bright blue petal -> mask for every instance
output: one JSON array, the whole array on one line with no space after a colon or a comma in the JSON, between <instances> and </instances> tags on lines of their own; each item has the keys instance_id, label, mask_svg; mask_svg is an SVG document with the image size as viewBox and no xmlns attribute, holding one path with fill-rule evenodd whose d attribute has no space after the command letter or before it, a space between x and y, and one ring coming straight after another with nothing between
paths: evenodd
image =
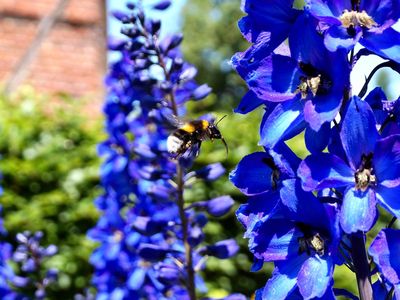
<instances>
[{"instance_id":1,"label":"bright blue petal","mask_svg":"<svg viewBox=\"0 0 400 300\"><path fill-rule=\"evenodd\" d=\"M255 93L251 91L248 91L242 99L239 104L235 109L234 111L235 113L246 114L252 111L261 105L266 103L265 101L257 97Z\"/></svg>"},{"instance_id":2,"label":"bright blue petal","mask_svg":"<svg viewBox=\"0 0 400 300\"><path fill-rule=\"evenodd\" d=\"M302 131L305 127L303 112L302 102L295 98L293 100L278 104L275 108L270 114L265 116L266 118L263 122L260 131L261 139L259 144L268 148L273 148L279 141L288 139L292 137Z\"/></svg>"},{"instance_id":3,"label":"bright blue petal","mask_svg":"<svg viewBox=\"0 0 400 300\"><path fill-rule=\"evenodd\" d=\"M323 36L319 34L316 30L318 25L318 21L308 13L304 13L298 17L291 31L289 38L290 52L292 57L296 60L306 64L310 64L315 67L319 66L321 61L326 61L325 51L327 52L324 45L323 40ZM303 41L307 41L306 43Z\"/></svg>"},{"instance_id":4,"label":"bright blue petal","mask_svg":"<svg viewBox=\"0 0 400 300\"><path fill-rule=\"evenodd\" d=\"M289 222L283 215L282 218L275 218L271 217L264 221L260 221L254 228L254 236L250 239L249 244L250 251L253 253L256 258L266 261L286 260L292 257L297 257L299 250L298 239L304 236L304 233L299 230L293 223Z\"/></svg>"},{"instance_id":5,"label":"bright blue petal","mask_svg":"<svg viewBox=\"0 0 400 300\"><path fill-rule=\"evenodd\" d=\"M276 165L279 169L281 173L285 175L289 178L293 178L296 177L296 172L301 161L299 157L283 142L276 144L273 149L268 149L268 152L272 157Z\"/></svg>"},{"instance_id":6,"label":"bright blue petal","mask_svg":"<svg viewBox=\"0 0 400 300\"><path fill-rule=\"evenodd\" d=\"M400 218L400 203L399 199L400 191L400 186L399 186L392 188L388 188L384 186L380 185L376 188L376 196L381 205L387 210L391 213L398 218Z\"/></svg>"},{"instance_id":7,"label":"bright blue petal","mask_svg":"<svg viewBox=\"0 0 400 300\"><path fill-rule=\"evenodd\" d=\"M278 265L275 269L272 275L272 279L269 279L263 290L262 299L267 300L271 299L278 300L290 299L290 295L296 287L297 279L297 275L304 261L307 257L304 253L291 260Z\"/></svg>"},{"instance_id":8,"label":"bright blue petal","mask_svg":"<svg viewBox=\"0 0 400 300\"><path fill-rule=\"evenodd\" d=\"M327 223L327 216L324 207L311 192L305 192L301 187L300 180L296 179L289 179L282 182L283 186L280 190L280 195L283 203L288 209L288 216L291 220L311 225L317 228L324 228ZM303 208L307 207L307 209ZM329 229L329 227L325 229Z\"/></svg>"},{"instance_id":9,"label":"bright blue petal","mask_svg":"<svg viewBox=\"0 0 400 300\"><path fill-rule=\"evenodd\" d=\"M343 121L342 128L340 135L343 145L344 151L345 151L351 167L356 171L361 165L362 154L368 155L374 151L376 142L379 136L376 127L376 123L374 115L370 107L366 102L361 100L357 96L353 96L350 101L347 107Z\"/></svg>"},{"instance_id":10,"label":"bright blue petal","mask_svg":"<svg viewBox=\"0 0 400 300\"><path fill-rule=\"evenodd\" d=\"M272 50L286 39L292 26L298 15L302 11L298 11L292 8L293 1L269 0L257 1L259 0L245 0L243 6L243 11L249 15L240 20L239 27L245 38L250 42L254 43L261 38L259 36L267 32L271 33L271 38L268 42Z\"/></svg>"},{"instance_id":11,"label":"bright blue petal","mask_svg":"<svg viewBox=\"0 0 400 300\"><path fill-rule=\"evenodd\" d=\"M339 111L342 101L342 93L337 93L337 91L333 91L327 95L321 96L318 95L311 100L306 101L304 108L304 116L305 120L314 131L319 131L321 127L324 123L332 121L336 116Z\"/></svg>"},{"instance_id":12,"label":"bright blue petal","mask_svg":"<svg viewBox=\"0 0 400 300\"><path fill-rule=\"evenodd\" d=\"M362 30L358 27L356 27L357 32L355 36L348 35L347 29L342 26L331 26L326 32L324 42L326 47L329 51L334 52L341 48L348 51L354 48L355 44L359 41L362 35Z\"/></svg>"},{"instance_id":13,"label":"bright blue petal","mask_svg":"<svg viewBox=\"0 0 400 300\"><path fill-rule=\"evenodd\" d=\"M305 299L311 299L315 297L322 297L325 293L333 274L333 265L330 257L328 255L324 260L317 256L313 256L315 257L310 257L304 262L300 271L298 275L298 284L300 292Z\"/></svg>"},{"instance_id":14,"label":"bright blue petal","mask_svg":"<svg viewBox=\"0 0 400 300\"><path fill-rule=\"evenodd\" d=\"M379 183L380 184L387 187L395 187L400 185L400 135L393 135L383 139L379 140L376 145L373 159L375 174Z\"/></svg>"},{"instance_id":15,"label":"bright blue petal","mask_svg":"<svg viewBox=\"0 0 400 300\"><path fill-rule=\"evenodd\" d=\"M375 193L370 187L364 192L358 191L353 188L349 188L345 193L340 213L340 223L343 229L347 233L353 233L358 231L362 231L366 232L370 230L374 224L376 220L377 212L376 204Z\"/></svg>"},{"instance_id":16,"label":"bright blue petal","mask_svg":"<svg viewBox=\"0 0 400 300\"><path fill-rule=\"evenodd\" d=\"M295 60L288 56L278 55L274 54L267 56L259 51L249 48L246 52L235 54L232 58L232 64L241 77L245 80L251 91L253 91L260 99L275 102L285 101L291 99L295 96L294 91L296 90L299 83L300 73Z\"/></svg>"},{"instance_id":17,"label":"bright blue petal","mask_svg":"<svg viewBox=\"0 0 400 300\"><path fill-rule=\"evenodd\" d=\"M392 284L400 284L400 257L399 253L400 245L400 231L388 228L387 228L380 231L370 246L369 253L372 257L375 263L379 268L386 279Z\"/></svg>"},{"instance_id":18,"label":"bright blue petal","mask_svg":"<svg viewBox=\"0 0 400 300\"><path fill-rule=\"evenodd\" d=\"M302 181L303 190L310 191L316 189L322 189L328 187L341 187L354 184L354 175L352 170L348 167L346 163L336 156L328 153L322 153L318 154L314 154L307 157L300 165L298 171L298 175Z\"/></svg>"},{"instance_id":19,"label":"bright blue petal","mask_svg":"<svg viewBox=\"0 0 400 300\"><path fill-rule=\"evenodd\" d=\"M346 0L325 1L319 0L306 0L306 3L311 14L312 14L316 17L331 17L333 22L337 24L340 24L338 19L337 19L342 13L344 9L349 9L350 3Z\"/></svg>"},{"instance_id":20,"label":"bright blue petal","mask_svg":"<svg viewBox=\"0 0 400 300\"><path fill-rule=\"evenodd\" d=\"M330 125L327 121L327 123L323 124L320 129L319 131L314 131L311 127L307 127L305 131L305 141L307 149L312 153L318 153L323 151L327 146L329 142L330 138L331 130Z\"/></svg>"},{"instance_id":21,"label":"bright blue petal","mask_svg":"<svg viewBox=\"0 0 400 300\"><path fill-rule=\"evenodd\" d=\"M271 190L274 183L272 179L272 175L274 164L272 159L267 153L263 152L256 152L246 156L240 161L235 170L230 173L230 181L243 193L247 195L253 195L262 193Z\"/></svg>"},{"instance_id":22,"label":"bright blue petal","mask_svg":"<svg viewBox=\"0 0 400 300\"><path fill-rule=\"evenodd\" d=\"M380 34L376 33L365 33L364 38L359 41L363 46L381 56L392 60L400 63L400 33L392 28L388 28Z\"/></svg>"},{"instance_id":23,"label":"bright blue petal","mask_svg":"<svg viewBox=\"0 0 400 300\"><path fill-rule=\"evenodd\" d=\"M258 221L264 218L272 212L280 199L279 197L279 193L275 192L276 193L266 193L248 197L248 203L240 206L236 213L237 218L246 229L245 237L250 237L254 227Z\"/></svg>"},{"instance_id":24,"label":"bright blue petal","mask_svg":"<svg viewBox=\"0 0 400 300\"><path fill-rule=\"evenodd\" d=\"M396 22L399 18L400 10L400 4L398 0L392 1L394 0L380 0L376 1L364 0L360 0L360 11L365 10L368 14L368 15L372 16L374 20L380 28L384 23L384 26L390 26Z\"/></svg>"},{"instance_id":25,"label":"bright blue petal","mask_svg":"<svg viewBox=\"0 0 400 300\"><path fill-rule=\"evenodd\" d=\"M128 288L135 291L140 290L138 289L142 288L146 274L146 269L142 268L135 268L133 272L129 277L127 283Z\"/></svg>"}]
</instances>

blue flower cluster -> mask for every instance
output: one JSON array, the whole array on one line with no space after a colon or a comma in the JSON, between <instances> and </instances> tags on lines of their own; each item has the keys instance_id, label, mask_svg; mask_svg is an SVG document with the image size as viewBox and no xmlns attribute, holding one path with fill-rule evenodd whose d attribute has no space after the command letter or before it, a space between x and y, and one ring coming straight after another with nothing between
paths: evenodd
<instances>
[{"instance_id":1,"label":"blue flower cluster","mask_svg":"<svg viewBox=\"0 0 400 300\"><path fill-rule=\"evenodd\" d=\"M366 95L369 82L376 70L387 66L400 73L400 33L391 27L400 17L400 1L370 0L307 0L303 9L295 8L291 0L246 0L241 4L246 15L239 22L240 31L251 45L246 51L233 55L232 63L237 72L247 83L249 90L235 111L244 114L264 105L265 111L260 130L260 144L266 150L245 156L229 176L234 185L248 196L248 202L238 209L237 216L245 228L245 237L249 239L249 247L254 256L253 271L259 270L265 261L276 264L272 276L263 288L256 292L256 299L333 299L340 295L358 299L346 291L334 288L333 275L335 266L345 264L356 273L360 299L400 299L400 232L389 228L380 232L369 249L370 261L365 246L365 236L377 222L379 205L395 218L400 217L399 195L400 191L400 146L399 99L389 101L379 86ZM356 95L350 83L350 75L359 58L366 55L375 55L387 60L372 71L360 93ZM305 144L310 154L302 161L284 142L303 132ZM371 285L372 274L379 275L377 280ZM392 228L394 221L387 225Z\"/></svg>"},{"instance_id":2,"label":"blue flower cluster","mask_svg":"<svg viewBox=\"0 0 400 300\"><path fill-rule=\"evenodd\" d=\"M0 242L0 299L10 300L46 299L47 291L48 286L56 281L58 276L58 271L55 269L46 269L43 263L45 259L56 254L58 249L53 245L46 247L41 246L40 242L43 237L43 233L39 231L34 233L28 231L17 234L16 239L18 246L14 251L12 245L6 242ZM1 239L5 238L6 231L2 223L2 219L0 219L0 229Z\"/></svg>"},{"instance_id":3,"label":"blue flower cluster","mask_svg":"<svg viewBox=\"0 0 400 300\"><path fill-rule=\"evenodd\" d=\"M185 103L190 100L200 100L209 94L210 88L206 85L198 85L194 80L197 70L182 59L179 46L183 38L180 33L160 39L160 21L147 18L140 2L127 4L127 12L116 11L112 14L124 25L121 31L127 38L122 40L110 39L109 49L120 53L120 58L111 64L106 81L108 91L104 108L108 138L99 147L99 153L105 160L101 169L101 183L105 192L95 202L102 215L97 224L89 233L89 237L98 242L99 246L93 253L90 260L95 269L93 282L97 290L96 300L111 299L196 299L196 292L205 293L205 286L199 273L204 268L208 255L222 259L229 258L239 250L235 240L224 240L212 245L204 245L203 227L208 223L206 214L217 217L226 214L234 203L230 196L221 196L211 200L191 203L184 199L184 191L199 180L214 181L226 172L220 163L209 165L202 169L190 171L198 149L193 149L196 143L189 147L190 139L186 141L187 151L174 158L168 151L167 140L177 129L178 124L185 113ZM167 9L171 1L162 1L151 7L158 10ZM189 126L178 135L189 134L192 127Z\"/></svg>"}]
</instances>

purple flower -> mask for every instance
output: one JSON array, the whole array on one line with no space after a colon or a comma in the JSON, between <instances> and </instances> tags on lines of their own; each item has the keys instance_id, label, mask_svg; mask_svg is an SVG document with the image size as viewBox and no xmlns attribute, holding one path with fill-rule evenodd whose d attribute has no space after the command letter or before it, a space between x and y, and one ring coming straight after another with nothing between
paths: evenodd
<instances>
[{"instance_id":1,"label":"purple flower","mask_svg":"<svg viewBox=\"0 0 400 300\"><path fill-rule=\"evenodd\" d=\"M238 252L239 248L235 240L231 239L227 240L225 240L217 242L216 244L207 246L202 249L198 251L203 255L208 255L216 257L222 259L230 258Z\"/></svg>"},{"instance_id":2,"label":"purple flower","mask_svg":"<svg viewBox=\"0 0 400 300\"><path fill-rule=\"evenodd\" d=\"M390 288L388 291L386 288L386 282L392 286L393 286L396 298L399 299L400 297L400 262L399 258L400 236L400 231L388 228L387 228L380 231L372 243L369 249L369 253L372 257L375 263L379 269L383 276L382 282L378 280L377 285L380 285L380 288L385 295L389 294Z\"/></svg>"},{"instance_id":3,"label":"purple flower","mask_svg":"<svg viewBox=\"0 0 400 300\"><path fill-rule=\"evenodd\" d=\"M377 215L376 205L377 201L385 208L396 216L400 216L400 212L397 203L397 197L400 187L400 147L400 135L394 135L380 140L376 127L375 119L372 111L367 103L354 96L349 103L343 122L340 137L346 157L341 157L331 153L323 153L310 155L301 163L298 172L305 190L321 190L327 188L338 188L343 194L343 202L340 209L340 223L346 234L358 231L368 231L374 225Z\"/></svg>"}]
</instances>

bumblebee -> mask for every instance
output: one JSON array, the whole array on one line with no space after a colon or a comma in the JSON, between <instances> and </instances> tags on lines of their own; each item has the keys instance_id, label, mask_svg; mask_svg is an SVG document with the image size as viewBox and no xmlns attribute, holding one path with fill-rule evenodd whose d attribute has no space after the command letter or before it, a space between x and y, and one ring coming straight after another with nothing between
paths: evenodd
<instances>
[{"instance_id":1,"label":"bumblebee","mask_svg":"<svg viewBox=\"0 0 400 300\"><path fill-rule=\"evenodd\" d=\"M167 139L167 148L168 152L175 156L173 158L178 158L184 155L190 148L190 154L194 152L197 157L201 144L204 140L209 139L212 141L215 139L219 139L223 142L228 154L228 147L226 142L222 136L217 126L217 125L222 119L226 117L226 115L216 123L211 121L203 120L194 120L184 123L171 134Z\"/></svg>"}]
</instances>

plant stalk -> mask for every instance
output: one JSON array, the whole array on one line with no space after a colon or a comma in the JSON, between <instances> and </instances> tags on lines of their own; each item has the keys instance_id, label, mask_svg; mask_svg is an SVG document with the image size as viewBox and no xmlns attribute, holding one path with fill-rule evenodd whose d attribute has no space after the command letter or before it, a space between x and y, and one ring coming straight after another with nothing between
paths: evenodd
<instances>
[{"instance_id":1,"label":"plant stalk","mask_svg":"<svg viewBox=\"0 0 400 300\"><path fill-rule=\"evenodd\" d=\"M373 296L371 283L370 276L370 268L369 264L366 250L365 245L365 236L362 232L358 232L351 235L352 250L351 254L353 262L354 270L356 274L358 288L359 292L360 300L373 300Z\"/></svg>"}]
</instances>

